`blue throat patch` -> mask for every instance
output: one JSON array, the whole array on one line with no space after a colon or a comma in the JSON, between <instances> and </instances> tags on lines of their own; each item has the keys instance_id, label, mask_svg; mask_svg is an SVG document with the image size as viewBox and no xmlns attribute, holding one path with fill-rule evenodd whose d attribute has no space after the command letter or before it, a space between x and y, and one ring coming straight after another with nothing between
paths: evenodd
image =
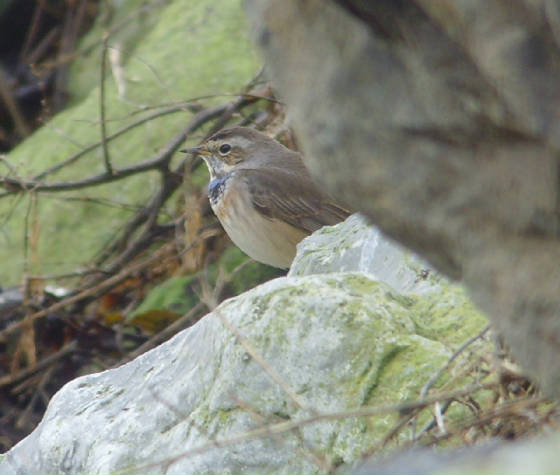
<instances>
[{"instance_id":1,"label":"blue throat patch","mask_svg":"<svg viewBox=\"0 0 560 475\"><path fill-rule=\"evenodd\" d=\"M212 204L216 203L220 198L224 191L227 177L222 177L220 178L215 178L211 180L208 186L208 192L209 198Z\"/></svg>"}]
</instances>

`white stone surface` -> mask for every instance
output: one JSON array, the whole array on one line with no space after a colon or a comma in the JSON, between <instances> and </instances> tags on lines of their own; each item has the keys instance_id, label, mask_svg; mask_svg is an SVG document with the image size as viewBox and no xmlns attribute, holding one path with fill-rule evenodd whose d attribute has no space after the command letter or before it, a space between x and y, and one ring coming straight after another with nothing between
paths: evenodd
<instances>
[{"instance_id":1,"label":"white stone surface","mask_svg":"<svg viewBox=\"0 0 560 475\"><path fill-rule=\"evenodd\" d=\"M166 343L119 368L73 380L56 394L37 430L0 458L0 474L47 473L102 474L129 470L134 473L196 474L227 473L320 473L312 454L320 454L329 463L349 463L357 460L376 442L380 441L395 425L397 414L389 414L364 420L350 417L320 421L272 436L266 432L254 435L251 431L302 421L316 414L327 414L370 405L392 404L416 396L427 379L444 364L456 344L485 325L485 319L473 310L463 293L431 274L427 280L432 290L439 286L438 292L400 294L395 288L418 290L410 281L416 270L406 270L411 257L394 253L389 261L371 245L371 236L379 244L382 238L371 233L357 217L309 238L301 247L291 275L271 281L224 303L217 310ZM283 384L279 385L249 353L253 347ZM310 272L315 258L328 273L304 275L302 259ZM333 272L337 267L358 270L366 261L369 272ZM388 269L391 286L372 278L383 279L383 269ZM242 335L242 343L228 325L224 326L223 317ZM456 326L459 318L466 333L457 336ZM343 248L347 249L327 267L327 261ZM357 256L356 260L345 267L344 261ZM375 251L372 258L367 257L367 248ZM438 332L427 329L436 324ZM288 393L296 394L297 404Z\"/></svg>"},{"instance_id":2,"label":"white stone surface","mask_svg":"<svg viewBox=\"0 0 560 475\"><path fill-rule=\"evenodd\" d=\"M325 227L314 234L312 238L304 240L298 247L298 254L289 272L289 276L321 274L332 272L361 272L369 274L373 279L381 281L391 286L398 292L420 294L441 290L440 282L447 282L445 278L433 270L431 266L412 252L385 236L374 226L368 223L363 216L356 214L349 217L343 227Z\"/></svg>"}]
</instances>

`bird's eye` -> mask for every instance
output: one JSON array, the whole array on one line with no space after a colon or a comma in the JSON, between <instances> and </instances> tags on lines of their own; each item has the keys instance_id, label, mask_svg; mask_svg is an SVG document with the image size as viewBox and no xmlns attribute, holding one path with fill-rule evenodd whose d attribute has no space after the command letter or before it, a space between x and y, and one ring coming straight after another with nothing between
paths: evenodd
<instances>
[{"instance_id":1,"label":"bird's eye","mask_svg":"<svg viewBox=\"0 0 560 475\"><path fill-rule=\"evenodd\" d=\"M228 144L224 144L219 147L219 153L223 156L227 155L231 150L231 146Z\"/></svg>"}]
</instances>

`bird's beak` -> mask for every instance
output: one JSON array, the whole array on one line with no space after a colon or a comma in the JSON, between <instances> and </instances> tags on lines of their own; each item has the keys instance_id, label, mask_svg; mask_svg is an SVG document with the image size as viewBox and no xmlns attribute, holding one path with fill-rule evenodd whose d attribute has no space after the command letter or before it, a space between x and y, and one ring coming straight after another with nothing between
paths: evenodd
<instances>
[{"instance_id":1,"label":"bird's beak","mask_svg":"<svg viewBox=\"0 0 560 475\"><path fill-rule=\"evenodd\" d=\"M208 155L209 153L207 149L205 147L201 146L197 146L197 147L188 148L180 150L180 152L186 153L194 155Z\"/></svg>"},{"instance_id":2,"label":"bird's beak","mask_svg":"<svg viewBox=\"0 0 560 475\"><path fill-rule=\"evenodd\" d=\"M196 155L200 154L201 151L201 147L196 147L188 148L180 150L180 152L185 153Z\"/></svg>"}]
</instances>

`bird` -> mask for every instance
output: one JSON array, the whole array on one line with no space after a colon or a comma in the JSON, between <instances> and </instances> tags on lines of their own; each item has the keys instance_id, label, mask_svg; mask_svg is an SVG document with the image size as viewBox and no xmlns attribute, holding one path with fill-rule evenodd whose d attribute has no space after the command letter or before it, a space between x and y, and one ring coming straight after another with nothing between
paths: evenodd
<instances>
[{"instance_id":1,"label":"bird","mask_svg":"<svg viewBox=\"0 0 560 475\"><path fill-rule=\"evenodd\" d=\"M285 269L290 267L295 256L297 244L304 238L325 225L333 225L345 220L351 213L338 204L314 181L305 165L301 154L286 147L267 135L252 128L239 126L220 130L196 147L180 150L203 159L210 173L208 192L211 207L231 240L245 253L255 260L274 267Z\"/></svg>"}]
</instances>

